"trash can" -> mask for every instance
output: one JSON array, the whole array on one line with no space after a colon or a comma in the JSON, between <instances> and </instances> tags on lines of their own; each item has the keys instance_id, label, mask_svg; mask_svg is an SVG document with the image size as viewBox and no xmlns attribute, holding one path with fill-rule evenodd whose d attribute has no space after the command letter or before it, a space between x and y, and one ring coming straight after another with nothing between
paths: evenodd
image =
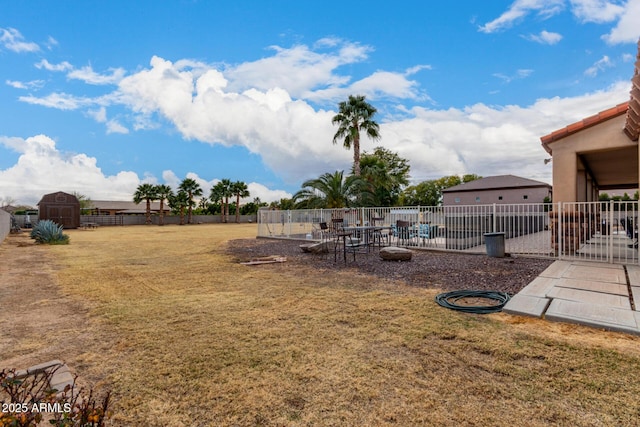
<instances>
[{"instance_id":1,"label":"trash can","mask_svg":"<svg viewBox=\"0 0 640 427\"><path fill-rule=\"evenodd\" d=\"M495 232L493 233L485 233L484 235L487 255L491 257L505 257L505 232Z\"/></svg>"}]
</instances>

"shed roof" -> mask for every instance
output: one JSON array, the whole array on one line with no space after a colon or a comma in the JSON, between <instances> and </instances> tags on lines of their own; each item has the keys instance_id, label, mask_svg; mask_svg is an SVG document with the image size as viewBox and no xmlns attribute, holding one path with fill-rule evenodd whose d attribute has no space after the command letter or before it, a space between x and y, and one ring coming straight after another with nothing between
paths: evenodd
<instances>
[{"instance_id":1,"label":"shed roof","mask_svg":"<svg viewBox=\"0 0 640 427\"><path fill-rule=\"evenodd\" d=\"M551 185L543 182L520 177L512 175L500 175L496 176L491 176L475 180L444 189L442 193L455 192L462 192L497 189L544 187L551 188Z\"/></svg>"}]
</instances>

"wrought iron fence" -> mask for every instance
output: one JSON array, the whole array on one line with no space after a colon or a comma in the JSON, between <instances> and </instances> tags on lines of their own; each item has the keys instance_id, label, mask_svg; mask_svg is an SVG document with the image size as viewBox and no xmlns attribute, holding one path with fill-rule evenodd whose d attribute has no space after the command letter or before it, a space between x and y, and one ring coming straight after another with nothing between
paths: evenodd
<instances>
[{"instance_id":1,"label":"wrought iron fence","mask_svg":"<svg viewBox=\"0 0 640 427\"><path fill-rule=\"evenodd\" d=\"M357 225L374 225L382 228L390 235L390 245L420 248L482 253L486 252L485 235L489 233L504 233L506 252L512 255L533 256L618 263L638 264L637 233L638 201L630 202L603 202L547 204L503 204L458 206L368 207L341 209L279 210L261 210L258 215L258 237L315 240L321 239L320 222L329 224L338 219L342 226ZM410 228L401 235L397 227L398 221L410 223Z\"/></svg>"}]
</instances>

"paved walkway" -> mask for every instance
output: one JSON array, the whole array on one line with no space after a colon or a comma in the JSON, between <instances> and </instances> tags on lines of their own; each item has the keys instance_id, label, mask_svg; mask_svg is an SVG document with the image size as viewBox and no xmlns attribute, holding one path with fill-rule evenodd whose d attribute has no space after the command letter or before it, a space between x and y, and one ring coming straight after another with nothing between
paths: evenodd
<instances>
[{"instance_id":1,"label":"paved walkway","mask_svg":"<svg viewBox=\"0 0 640 427\"><path fill-rule=\"evenodd\" d=\"M583 324L594 327L635 334L640 334L640 278L640 265L624 265L579 261L556 261L507 303L504 309L507 313L540 317L545 319Z\"/></svg>"}]
</instances>

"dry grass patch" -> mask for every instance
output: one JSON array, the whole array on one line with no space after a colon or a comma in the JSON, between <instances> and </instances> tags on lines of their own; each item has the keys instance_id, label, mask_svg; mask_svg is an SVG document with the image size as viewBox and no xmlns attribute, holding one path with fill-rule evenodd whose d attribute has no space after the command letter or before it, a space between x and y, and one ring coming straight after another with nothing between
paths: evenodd
<instances>
[{"instance_id":1,"label":"dry grass patch","mask_svg":"<svg viewBox=\"0 0 640 427\"><path fill-rule=\"evenodd\" d=\"M433 300L437 291L392 284L352 271L329 271L287 263L245 267L225 252L225 241L255 236L255 225L217 225L103 228L95 231L70 231L71 245L45 248L56 263L60 290L74 302L89 308L91 322L80 326L93 336L79 358L90 378L100 378L114 390L115 425L180 426L232 425L548 425L634 425L640 413L637 398L640 393L640 338L501 314L485 316L463 314L441 308Z\"/></svg>"}]
</instances>

